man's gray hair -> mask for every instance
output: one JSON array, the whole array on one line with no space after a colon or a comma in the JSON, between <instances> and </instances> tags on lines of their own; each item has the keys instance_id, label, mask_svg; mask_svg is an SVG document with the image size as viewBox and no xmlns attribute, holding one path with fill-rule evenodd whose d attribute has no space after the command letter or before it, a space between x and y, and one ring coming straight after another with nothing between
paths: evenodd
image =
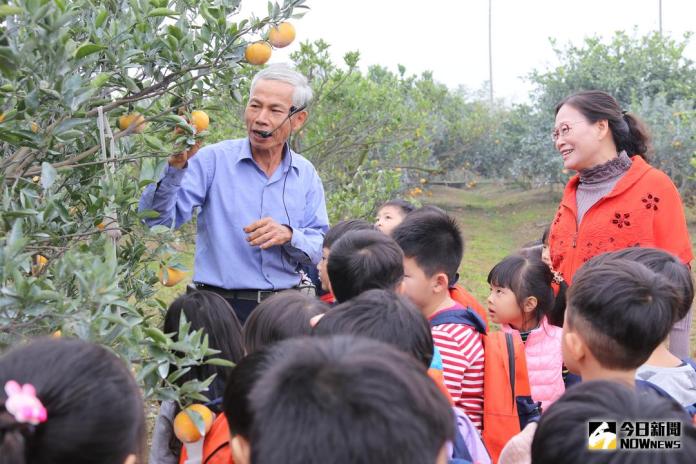
<instances>
[{"instance_id":1,"label":"man's gray hair","mask_svg":"<svg viewBox=\"0 0 696 464\"><path fill-rule=\"evenodd\" d=\"M291 67L285 64L278 63L270 65L256 74L252 81L250 91L250 96L252 96L256 85L259 80L274 80L284 82L292 85L294 89L292 103L297 108L308 105L312 101L313 93L306 77Z\"/></svg>"}]
</instances>

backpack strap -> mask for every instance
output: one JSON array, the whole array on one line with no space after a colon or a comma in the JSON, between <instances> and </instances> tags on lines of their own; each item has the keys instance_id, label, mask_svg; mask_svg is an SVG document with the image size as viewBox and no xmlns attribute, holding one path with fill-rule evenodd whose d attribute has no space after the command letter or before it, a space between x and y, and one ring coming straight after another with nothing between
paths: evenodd
<instances>
[{"instance_id":1,"label":"backpack strap","mask_svg":"<svg viewBox=\"0 0 696 464\"><path fill-rule=\"evenodd\" d=\"M445 310L438 313L430 320L431 327L446 324L463 324L473 328L482 334L486 334L486 324L482 319L475 311L468 307L464 309L459 309Z\"/></svg>"},{"instance_id":2,"label":"backpack strap","mask_svg":"<svg viewBox=\"0 0 696 464\"><path fill-rule=\"evenodd\" d=\"M509 377L510 381L512 398L511 404L515 404L515 399L516 395L515 390L515 376L516 370L515 361L514 342L511 333L505 333L505 337L508 357Z\"/></svg>"},{"instance_id":3,"label":"backpack strap","mask_svg":"<svg viewBox=\"0 0 696 464\"><path fill-rule=\"evenodd\" d=\"M459 429L458 419L455 414L455 434L454 439L452 444L453 446L452 459L448 462L452 463L455 460L463 460L466 462L473 462L472 457L468 449L465 441Z\"/></svg>"}]
</instances>

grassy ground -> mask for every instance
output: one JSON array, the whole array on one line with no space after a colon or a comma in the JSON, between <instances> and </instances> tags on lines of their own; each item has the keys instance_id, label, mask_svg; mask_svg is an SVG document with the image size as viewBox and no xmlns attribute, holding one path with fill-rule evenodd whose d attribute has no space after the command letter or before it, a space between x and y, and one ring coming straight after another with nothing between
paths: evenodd
<instances>
[{"instance_id":1,"label":"grassy ground","mask_svg":"<svg viewBox=\"0 0 696 464\"><path fill-rule=\"evenodd\" d=\"M465 240L465 252L460 272L460 281L480 302L485 303L489 289L486 279L491 268L504 257L527 243L541 238L544 228L552 219L561 197L561 190L551 191L547 188L525 191L515 187L492 184L481 184L477 188L464 190L438 186L431 189L432 196L427 197L424 202L440 206L458 219L462 227ZM690 208L686 212L692 243L696 240L696 208ZM691 343L692 353L696 353L696 319L692 327Z\"/></svg>"}]
</instances>

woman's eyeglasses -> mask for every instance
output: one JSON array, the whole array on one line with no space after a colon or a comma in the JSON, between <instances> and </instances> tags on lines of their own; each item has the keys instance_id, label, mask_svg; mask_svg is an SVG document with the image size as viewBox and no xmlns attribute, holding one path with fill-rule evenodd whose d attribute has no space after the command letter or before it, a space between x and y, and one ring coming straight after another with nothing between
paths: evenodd
<instances>
[{"instance_id":1,"label":"woman's eyeglasses","mask_svg":"<svg viewBox=\"0 0 696 464\"><path fill-rule=\"evenodd\" d=\"M566 137L572 132L573 125L584 122L586 121L576 121L569 123L562 123L559 127L554 129L551 133L551 137L553 142L557 141L559 137Z\"/></svg>"}]
</instances>

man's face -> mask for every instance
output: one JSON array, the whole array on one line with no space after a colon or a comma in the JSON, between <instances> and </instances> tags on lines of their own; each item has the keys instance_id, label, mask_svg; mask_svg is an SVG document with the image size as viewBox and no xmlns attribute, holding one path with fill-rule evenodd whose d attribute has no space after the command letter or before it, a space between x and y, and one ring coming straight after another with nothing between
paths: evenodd
<instances>
[{"instance_id":1,"label":"man's face","mask_svg":"<svg viewBox=\"0 0 696 464\"><path fill-rule=\"evenodd\" d=\"M306 112L300 112L290 118L286 119L291 109L294 89L291 84L279 81L262 79L258 81L251 96L244 115L248 134L252 148L264 150L271 150L275 148L282 147L294 129L299 129L306 118ZM269 138L262 138L256 131L272 131L277 128Z\"/></svg>"}]
</instances>

